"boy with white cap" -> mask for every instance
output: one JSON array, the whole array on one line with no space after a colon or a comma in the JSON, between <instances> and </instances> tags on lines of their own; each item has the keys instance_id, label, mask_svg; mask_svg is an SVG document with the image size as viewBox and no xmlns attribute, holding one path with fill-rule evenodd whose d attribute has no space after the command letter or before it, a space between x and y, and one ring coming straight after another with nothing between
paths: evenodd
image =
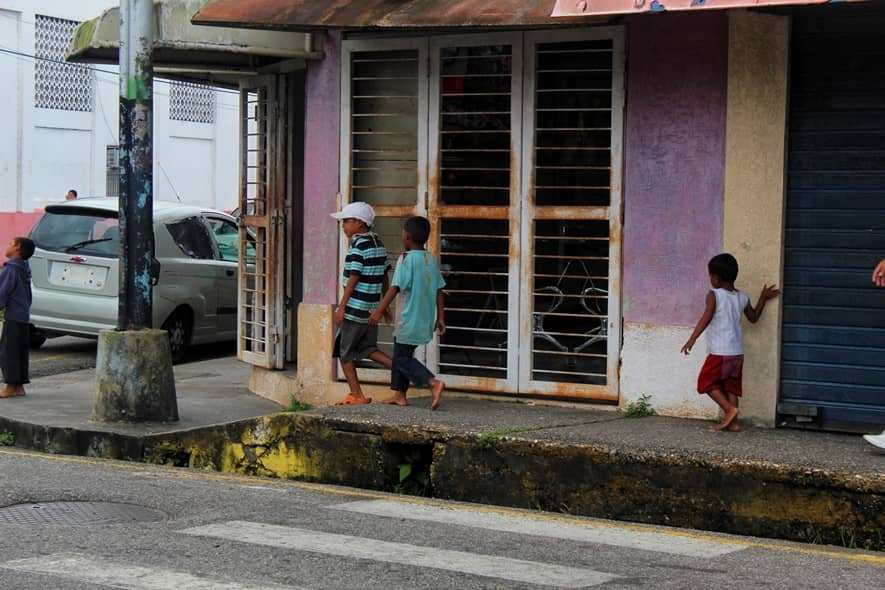
<instances>
[{"instance_id":1,"label":"boy with white cap","mask_svg":"<svg viewBox=\"0 0 885 590\"><path fill-rule=\"evenodd\" d=\"M336 351L351 393L338 405L358 405L372 402L363 394L357 375L355 363L365 358L369 358L389 369L392 367L392 359L377 347L377 326L369 324L369 316L378 308L383 292L387 290L389 263L387 250L378 236L371 231L375 216L372 206L362 202L354 202L345 206L341 212L331 215L342 222L342 230L351 243L345 261L343 277L345 282L344 291L334 317L335 324L340 327L336 343Z\"/></svg>"}]
</instances>

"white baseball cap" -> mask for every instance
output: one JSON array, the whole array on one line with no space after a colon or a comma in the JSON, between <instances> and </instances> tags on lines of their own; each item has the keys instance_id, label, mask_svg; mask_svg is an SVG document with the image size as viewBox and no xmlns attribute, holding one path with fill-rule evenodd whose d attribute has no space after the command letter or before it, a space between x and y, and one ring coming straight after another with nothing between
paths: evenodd
<instances>
[{"instance_id":1,"label":"white baseball cap","mask_svg":"<svg viewBox=\"0 0 885 590\"><path fill-rule=\"evenodd\" d=\"M331 214L332 217L339 220L352 219L357 219L363 221L369 228L373 225L375 217L375 213L373 209L369 204L362 202L353 202L346 205L341 212Z\"/></svg>"}]
</instances>

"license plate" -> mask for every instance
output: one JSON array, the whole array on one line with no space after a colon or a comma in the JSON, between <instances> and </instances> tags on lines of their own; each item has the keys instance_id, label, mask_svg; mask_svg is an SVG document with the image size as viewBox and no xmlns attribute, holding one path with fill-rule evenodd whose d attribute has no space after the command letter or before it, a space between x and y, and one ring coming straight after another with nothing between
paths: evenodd
<instances>
[{"instance_id":1,"label":"license plate","mask_svg":"<svg viewBox=\"0 0 885 590\"><path fill-rule=\"evenodd\" d=\"M53 263L49 279L51 284L64 287L99 291L105 287L107 277L108 269L103 267L79 264L63 263Z\"/></svg>"}]
</instances>

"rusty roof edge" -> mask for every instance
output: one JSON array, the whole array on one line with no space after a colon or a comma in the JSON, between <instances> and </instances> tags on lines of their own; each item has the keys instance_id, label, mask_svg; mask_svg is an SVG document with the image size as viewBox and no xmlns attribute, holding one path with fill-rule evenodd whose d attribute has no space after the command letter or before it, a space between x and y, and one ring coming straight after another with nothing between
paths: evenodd
<instances>
[{"instance_id":1,"label":"rusty roof edge","mask_svg":"<svg viewBox=\"0 0 885 590\"><path fill-rule=\"evenodd\" d=\"M518 0L505 0L497 10L490 10L488 0L399 0L354 0L337 2L333 5L309 0L260 0L249 4L230 0L212 0L201 7L190 20L194 25L281 31L312 32L326 30L355 31L424 31L457 30L467 28L486 29L524 29L558 27L606 21L605 17L569 17L554 20L551 16L555 0L536 0L529 2Z\"/></svg>"}]
</instances>

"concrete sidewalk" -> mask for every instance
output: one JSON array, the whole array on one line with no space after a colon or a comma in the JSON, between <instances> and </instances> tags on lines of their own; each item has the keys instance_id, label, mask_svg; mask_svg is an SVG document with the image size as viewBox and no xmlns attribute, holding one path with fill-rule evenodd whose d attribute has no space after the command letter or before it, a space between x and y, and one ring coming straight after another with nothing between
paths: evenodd
<instances>
[{"instance_id":1,"label":"concrete sidewalk","mask_svg":"<svg viewBox=\"0 0 885 590\"><path fill-rule=\"evenodd\" d=\"M747 429L739 433L714 433L710 422L658 417L628 419L614 409L550 406L511 401L491 401L449 394L439 412L430 412L428 398L417 398L408 409L377 404L289 413L245 390L250 368L230 358L176 367L182 420L179 424L113 425L89 423L92 371L36 380L26 398L0 400L0 429L15 433L16 445L43 451L131 460L254 475L296 479L632 521L885 550L885 457L857 436L790 430Z\"/></svg>"},{"instance_id":2,"label":"concrete sidewalk","mask_svg":"<svg viewBox=\"0 0 885 590\"><path fill-rule=\"evenodd\" d=\"M758 462L798 469L826 471L852 477L868 477L885 480L885 456L858 436L788 429L760 429L748 427L737 433L711 431L715 422L655 416L631 419L616 411L577 407L573 408L504 401L486 401L460 396L446 399L439 411L430 412L428 398L415 399L410 407L403 408L374 404L359 406L319 408L307 414L320 416L331 426L344 430L392 436L392 432L412 432L415 439L439 440L473 435L486 441L512 441L569 446L600 446L617 452L663 456L672 455L687 460L726 462Z\"/></svg>"},{"instance_id":3,"label":"concrete sidewalk","mask_svg":"<svg viewBox=\"0 0 885 590\"><path fill-rule=\"evenodd\" d=\"M251 367L233 358L223 358L175 366L175 371L180 420L173 423L146 423L137 425L124 423L99 423L91 421L92 405L95 392L95 371L90 369L35 379L27 388L28 394L24 397L0 399L0 430L3 422L23 424L58 429L101 432L135 436L143 436L191 430L212 425L234 422L280 411L279 405L249 393L247 388Z\"/></svg>"}]
</instances>

